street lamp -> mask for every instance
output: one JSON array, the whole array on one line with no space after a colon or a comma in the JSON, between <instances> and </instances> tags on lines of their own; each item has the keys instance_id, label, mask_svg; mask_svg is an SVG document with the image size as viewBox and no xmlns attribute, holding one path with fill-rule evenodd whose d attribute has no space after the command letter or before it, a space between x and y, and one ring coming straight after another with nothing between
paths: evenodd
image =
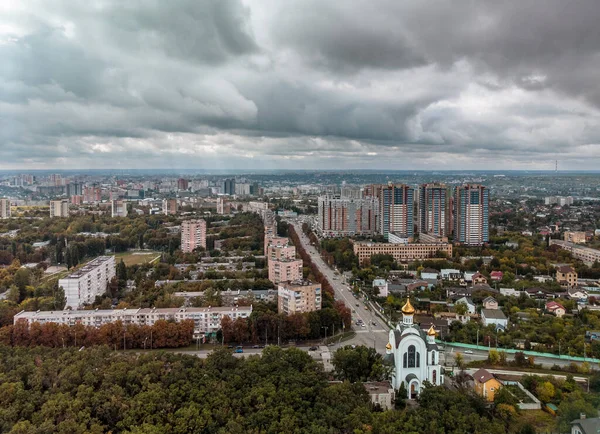
<instances>
[{"instance_id":1,"label":"street lamp","mask_svg":"<svg viewBox=\"0 0 600 434\"><path fill-rule=\"evenodd\" d=\"M323 326L322 329L325 329L325 335L324 342L326 345L327 333L328 328L327 326Z\"/></svg>"}]
</instances>

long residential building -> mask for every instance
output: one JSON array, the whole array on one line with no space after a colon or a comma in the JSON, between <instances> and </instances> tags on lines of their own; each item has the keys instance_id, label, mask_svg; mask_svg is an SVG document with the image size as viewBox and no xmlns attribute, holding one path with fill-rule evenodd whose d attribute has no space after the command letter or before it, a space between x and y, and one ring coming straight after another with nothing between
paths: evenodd
<instances>
[{"instance_id":1,"label":"long residential building","mask_svg":"<svg viewBox=\"0 0 600 434\"><path fill-rule=\"evenodd\" d=\"M0 219L7 219L11 217L11 204L10 199L9 199L3 198L5 199L0 199Z\"/></svg>"},{"instance_id":2,"label":"long residential building","mask_svg":"<svg viewBox=\"0 0 600 434\"><path fill-rule=\"evenodd\" d=\"M57 217L69 217L69 202L66 200L51 200L50 203L50 218Z\"/></svg>"},{"instance_id":3,"label":"long residential building","mask_svg":"<svg viewBox=\"0 0 600 434\"><path fill-rule=\"evenodd\" d=\"M592 249L594 248L587 247L567 241L553 239L549 239L549 245L558 245L562 249L570 252L574 258L579 259L587 265L592 266L596 261L600 262L600 250Z\"/></svg>"},{"instance_id":4,"label":"long residential building","mask_svg":"<svg viewBox=\"0 0 600 434\"><path fill-rule=\"evenodd\" d=\"M240 306L238 307L210 307L194 308L190 307L172 308L148 308L101 310L85 310L73 311L69 310L57 311L44 311L30 312L22 311L14 316L14 324L21 321L25 321L29 324L36 322L43 324L48 323L64 324L70 326L77 324L98 327L103 325L120 321L125 325L130 324L151 326L160 320L180 322L187 320L194 320L194 338L214 337L221 326L221 321L224 316L228 316L233 320L240 318L248 318L252 312L252 306Z\"/></svg>"},{"instance_id":5,"label":"long residential building","mask_svg":"<svg viewBox=\"0 0 600 434\"><path fill-rule=\"evenodd\" d=\"M448 207L447 189L446 185L434 183L435 184L424 184L419 186L419 230L420 234L426 234L438 237L448 237L449 210Z\"/></svg>"},{"instance_id":6,"label":"long residential building","mask_svg":"<svg viewBox=\"0 0 600 434\"><path fill-rule=\"evenodd\" d=\"M100 256L89 262L80 269L63 278L58 280L58 286L63 288L66 300L66 306L76 310L86 304L91 304L97 296L103 295L106 291L109 282L116 275L115 260L114 256Z\"/></svg>"},{"instance_id":7,"label":"long residential building","mask_svg":"<svg viewBox=\"0 0 600 434\"><path fill-rule=\"evenodd\" d=\"M126 217L128 214L127 206L127 202L126 202L122 200L112 200L111 203L111 216L114 217Z\"/></svg>"},{"instance_id":8,"label":"long residential building","mask_svg":"<svg viewBox=\"0 0 600 434\"><path fill-rule=\"evenodd\" d=\"M315 311L321 309L322 299L321 285L307 281L295 281L297 282L282 283L278 285L278 312L288 315L298 313L303 313Z\"/></svg>"},{"instance_id":9,"label":"long residential building","mask_svg":"<svg viewBox=\"0 0 600 434\"><path fill-rule=\"evenodd\" d=\"M176 215L178 210L178 206L177 199L163 199L162 204L162 213L166 215Z\"/></svg>"},{"instance_id":10,"label":"long residential building","mask_svg":"<svg viewBox=\"0 0 600 434\"><path fill-rule=\"evenodd\" d=\"M199 247L206 249L206 238L207 228L206 221L202 219L195 220L183 220L181 227L181 250L185 253L190 253Z\"/></svg>"},{"instance_id":11,"label":"long residential building","mask_svg":"<svg viewBox=\"0 0 600 434\"><path fill-rule=\"evenodd\" d=\"M317 222L319 231L323 236L328 237L364 235L374 235L377 231L377 220L379 204L375 198L356 199L354 198L342 198L335 196L321 196L318 200L318 218Z\"/></svg>"},{"instance_id":12,"label":"long residential building","mask_svg":"<svg viewBox=\"0 0 600 434\"><path fill-rule=\"evenodd\" d=\"M454 242L467 245L483 245L489 241L489 191L486 187L476 184L468 184L456 187L454 195Z\"/></svg>"},{"instance_id":13,"label":"long residential building","mask_svg":"<svg viewBox=\"0 0 600 434\"><path fill-rule=\"evenodd\" d=\"M434 259L439 251L443 252L450 257L452 256L452 244L448 243L416 243L402 244L384 243L362 242L354 242L353 249L355 254L358 258L360 266L368 263L373 255L378 254L385 254L393 256L394 260L399 263L402 262L409 262L419 260Z\"/></svg>"}]
</instances>

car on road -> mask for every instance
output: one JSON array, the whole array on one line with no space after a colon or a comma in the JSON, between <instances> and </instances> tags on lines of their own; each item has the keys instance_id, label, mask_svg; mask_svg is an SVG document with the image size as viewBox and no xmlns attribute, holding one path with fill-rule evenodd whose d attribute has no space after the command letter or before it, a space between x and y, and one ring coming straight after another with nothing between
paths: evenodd
<instances>
[{"instance_id":1,"label":"car on road","mask_svg":"<svg viewBox=\"0 0 600 434\"><path fill-rule=\"evenodd\" d=\"M311 346L309 349L309 351L316 351L319 349L315 346Z\"/></svg>"},{"instance_id":2,"label":"car on road","mask_svg":"<svg viewBox=\"0 0 600 434\"><path fill-rule=\"evenodd\" d=\"M260 345L253 345L252 348L255 349L259 349L260 347Z\"/></svg>"},{"instance_id":3,"label":"car on road","mask_svg":"<svg viewBox=\"0 0 600 434\"><path fill-rule=\"evenodd\" d=\"M356 303L356 306L359 307L360 306L359 303Z\"/></svg>"},{"instance_id":4,"label":"car on road","mask_svg":"<svg viewBox=\"0 0 600 434\"><path fill-rule=\"evenodd\" d=\"M365 325L367 324L361 323L361 327L363 327L363 328L367 326Z\"/></svg>"},{"instance_id":5,"label":"car on road","mask_svg":"<svg viewBox=\"0 0 600 434\"><path fill-rule=\"evenodd\" d=\"M464 353L467 354L474 354L472 350L465 350Z\"/></svg>"},{"instance_id":6,"label":"car on road","mask_svg":"<svg viewBox=\"0 0 600 434\"><path fill-rule=\"evenodd\" d=\"M372 325L375 326L377 326L377 323L374 321L372 321Z\"/></svg>"},{"instance_id":7,"label":"car on road","mask_svg":"<svg viewBox=\"0 0 600 434\"><path fill-rule=\"evenodd\" d=\"M237 346L234 351L234 353L243 353L243 349L242 346Z\"/></svg>"}]
</instances>

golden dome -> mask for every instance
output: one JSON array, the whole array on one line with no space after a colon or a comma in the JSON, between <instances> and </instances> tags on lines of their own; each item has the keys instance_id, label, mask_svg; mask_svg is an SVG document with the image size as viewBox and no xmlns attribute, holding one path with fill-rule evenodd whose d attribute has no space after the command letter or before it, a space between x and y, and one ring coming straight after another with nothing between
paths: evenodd
<instances>
[{"instance_id":1,"label":"golden dome","mask_svg":"<svg viewBox=\"0 0 600 434\"><path fill-rule=\"evenodd\" d=\"M408 298L406 303L402 308L402 313L408 315L412 315L415 313L415 309L413 307L410 302L410 298L409 300Z\"/></svg>"},{"instance_id":2,"label":"golden dome","mask_svg":"<svg viewBox=\"0 0 600 434\"><path fill-rule=\"evenodd\" d=\"M436 336L436 332L433 326L434 325L432 325L427 332L427 335L430 336Z\"/></svg>"},{"instance_id":3,"label":"golden dome","mask_svg":"<svg viewBox=\"0 0 600 434\"><path fill-rule=\"evenodd\" d=\"M386 345L386 350L391 350L392 348L391 344L388 342Z\"/></svg>"}]
</instances>

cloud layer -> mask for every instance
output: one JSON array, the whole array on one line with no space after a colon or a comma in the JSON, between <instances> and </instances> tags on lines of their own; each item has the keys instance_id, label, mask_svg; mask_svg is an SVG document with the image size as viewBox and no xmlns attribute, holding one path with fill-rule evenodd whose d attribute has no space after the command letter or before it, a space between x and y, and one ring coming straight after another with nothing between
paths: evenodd
<instances>
[{"instance_id":1,"label":"cloud layer","mask_svg":"<svg viewBox=\"0 0 600 434\"><path fill-rule=\"evenodd\" d=\"M0 3L0 169L27 168L105 168L294 169L368 168L379 169L551 169L556 158L564 169L596 169L600 167L600 88L597 77L600 66L600 4L594 0L527 0L516 2L441 0L433 3L415 0L378 2L313 0L182 0L174 3L155 0L22 1Z\"/></svg>"}]
</instances>

